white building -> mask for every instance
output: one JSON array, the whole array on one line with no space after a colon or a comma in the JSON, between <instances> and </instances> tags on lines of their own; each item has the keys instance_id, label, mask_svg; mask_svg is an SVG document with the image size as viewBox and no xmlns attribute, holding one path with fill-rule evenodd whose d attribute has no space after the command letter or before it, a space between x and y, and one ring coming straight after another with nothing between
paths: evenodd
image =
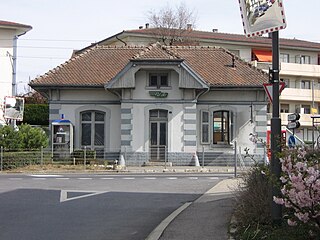
<instances>
[{"instance_id":1,"label":"white building","mask_svg":"<svg viewBox=\"0 0 320 240\"><path fill-rule=\"evenodd\" d=\"M0 125L4 124L3 109L4 98L7 96L16 96L16 69L17 47L17 41L18 37L24 34L33 28L27 25L12 22L2 21L0 19L0 101L1 105L0 110Z\"/></svg>"},{"instance_id":2,"label":"white building","mask_svg":"<svg viewBox=\"0 0 320 240\"><path fill-rule=\"evenodd\" d=\"M296 112L301 115L300 121L301 125L300 129L295 130L295 134L302 140L306 142L312 141L313 128L311 116L320 113L320 43L313 42L295 39L286 39L280 38L280 78L286 83L286 87L280 97L280 103L282 126L283 130L286 130L287 120L287 115ZM198 31L189 29L188 31L182 30L178 35L177 44L183 44L203 46L220 46L239 56L243 60L251 63L255 66L266 71L271 68L272 54L272 40L268 37L260 37L248 38L244 35L237 34L221 33L215 29L211 32ZM159 29L148 28L148 23L146 27L135 30L127 30L105 39L93 45L114 45L118 46L143 45L147 45L153 42L161 40ZM268 109L268 120L271 120L271 109ZM79 51L83 51L87 48Z\"/></svg>"},{"instance_id":3,"label":"white building","mask_svg":"<svg viewBox=\"0 0 320 240\"><path fill-rule=\"evenodd\" d=\"M59 119L62 115L74 125L74 148L79 149L85 147L96 150L98 157L106 159L113 154L124 154L127 165L141 165L146 162L167 161L177 165L193 164L192 157L197 152L215 153L217 157L224 153L234 153L233 146L235 142L243 149L247 146L254 153L264 156L264 145L254 144L249 140L249 133L257 134L259 138L266 140L267 122L267 99L262 84L268 81L268 75L223 48L194 46L182 47L169 47L156 43L149 46L94 46L78 52L70 60L31 82L30 86L44 95L49 99L51 121ZM215 157L206 160L206 164L214 164Z\"/></svg>"}]
</instances>

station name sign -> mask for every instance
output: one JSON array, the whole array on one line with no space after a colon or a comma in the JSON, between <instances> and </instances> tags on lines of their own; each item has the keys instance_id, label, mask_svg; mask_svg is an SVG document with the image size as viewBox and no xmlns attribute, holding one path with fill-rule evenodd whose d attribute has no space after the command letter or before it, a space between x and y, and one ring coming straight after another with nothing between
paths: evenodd
<instances>
[{"instance_id":1,"label":"station name sign","mask_svg":"<svg viewBox=\"0 0 320 240\"><path fill-rule=\"evenodd\" d=\"M154 97L157 98L167 98L168 94L167 92L157 91L149 91L149 95Z\"/></svg>"}]
</instances>

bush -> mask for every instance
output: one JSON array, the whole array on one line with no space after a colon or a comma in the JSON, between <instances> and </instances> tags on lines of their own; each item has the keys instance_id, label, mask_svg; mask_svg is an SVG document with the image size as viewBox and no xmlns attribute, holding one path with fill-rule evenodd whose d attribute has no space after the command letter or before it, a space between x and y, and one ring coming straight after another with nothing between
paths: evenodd
<instances>
[{"instance_id":1,"label":"bush","mask_svg":"<svg viewBox=\"0 0 320 240\"><path fill-rule=\"evenodd\" d=\"M283 213L284 219L280 225L274 225L271 216L271 197L270 184L280 183L270 174L269 166L257 165L253 166L243 177L243 184L239 185L236 195L236 208L234 214L237 224L236 239L295 240L320 240L319 222L320 220L320 167L319 163L320 155L319 151L315 152L309 151L305 150L298 150L282 151L281 155L282 169L282 175L279 181L283 184L281 191L283 195L275 199L276 203L284 205Z\"/></svg>"},{"instance_id":2,"label":"bush","mask_svg":"<svg viewBox=\"0 0 320 240\"><path fill-rule=\"evenodd\" d=\"M287 211L288 225L295 226L298 224L306 224L312 228L313 228L314 233L320 236L320 165L319 163L320 151L310 151L307 149L299 148L301 149L288 150L284 152L284 156L281 158L282 168L282 175L280 179L283 185L281 190L282 196L276 197L274 199L276 203L286 206Z\"/></svg>"},{"instance_id":3,"label":"bush","mask_svg":"<svg viewBox=\"0 0 320 240\"><path fill-rule=\"evenodd\" d=\"M44 125L48 126L49 124L49 105L47 104L25 104L24 111L23 123L24 123L32 125Z\"/></svg>"},{"instance_id":4,"label":"bush","mask_svg":"<svg viewBox=\"0 0 320 240\"><path fill-rule=\"evenodd\" d=\"M268 173L269 171L267 166L261 165L254 165L248 172L243 174L243 183L240 184L236 193L236 203L235 216L239 225L239 230L244 231L249 227L254 228L261 224L271 224L270 201L271 197L269 194L270 185L269 184Z\"/></svg>"},{"instance_id":5,"label":"bush","mask_svg":"<svg viewBox=\"0 0 320 240\"><path fill-rule=\"evenodd\" d=\"M0 129L0 146L2 146L6 149L15 150L38 149L41 147L47 147L48 145L48 138L45 132L40 128L34 128L27 124L23 124L19 126L18 125L18 129L14 129L12 126L5 126L1 128Z\"/></svg>"}]
</instances>

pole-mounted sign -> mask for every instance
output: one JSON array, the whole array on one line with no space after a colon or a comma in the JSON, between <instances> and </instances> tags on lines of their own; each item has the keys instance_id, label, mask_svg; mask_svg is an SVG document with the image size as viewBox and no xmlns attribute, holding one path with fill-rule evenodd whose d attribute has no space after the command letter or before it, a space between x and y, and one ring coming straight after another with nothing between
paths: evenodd
<instances>
[{"instance_id":1,"label":"pole-mounted sign","mask_svg":"<svg viewBox=\"0 0 320 240\"><path fill-rule=\"evenodd\" d=\"M241 14L245 35L249 37L259 36L268 33L272 32L272 76L271 83L273 84L272 89L272 107L271 130L271 155L270 168L271 172L278 180L280 183L281 169L281 165L279 157L279 153L281 153L281 122L279 105L279 87L280 83L279 72L280 72L279 65L279 30L286 28L286 23L282 0L239 0ZM280 205L278 205L270 198L272 204L271 211L271 216L274 223L281 223L282 219L282 210ZM281 195L280 187L273 183L272 188L272 197Z\"/></svg>"},{"instance_id":2,"label":"pole-mounted sign","mask_svg":"<svg viewBox=\"0 0 320 240\"><path fill-rule=\"evenodd\" d=\"M282 0L239 0L241 14L244 30L245 35L249 37L262 35L271 32L278 31L282 29L286 28L286 22L284 13Z\"/></svg>"},{"instance_id":3,"label":"pole-mounted sign","mask_svg":"<svg viewBox=\"0 0 320 240\"><path fill-rule=\"evenodd\" d=\"M288 129L295 129L300 127L300 122L298 121L300 118L300 114L296 113L292 113L294 114L289 114L288 116L288 120L289 122L287 126Z\"/></svg>"}]
</instances>

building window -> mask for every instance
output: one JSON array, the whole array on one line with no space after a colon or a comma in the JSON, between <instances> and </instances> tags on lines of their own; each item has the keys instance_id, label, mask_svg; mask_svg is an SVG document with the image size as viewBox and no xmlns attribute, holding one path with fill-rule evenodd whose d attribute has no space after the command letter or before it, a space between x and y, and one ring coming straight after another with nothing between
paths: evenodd
<instances>
[{"instance_id":1,"label":"building window","mask_svg":"<svg viewBox=\"0 0 320 240\"><path fill-rule=\"evenodd\" d=\"M96 111L84 111L86 112L81 112L81 145L89 147L93 149L104 147L105 131L105 114L104 112Z\"/></svg>"},{"instance_id":2,"label":"building window","mask_svg":"<svg viewBox=\"0 0 320 240\"><path fill-rule=\"evenodd\" d=\"M150 73L149 76L149 82L148 86L151 87L155 88L168 87L169 85L168 74L166 73Z\"/></svg>"},{"instance_id":3,"label":"building window","mask_svg":"<svg viewBox=\"0 0 320 240\"><path fill-rule=\"evenodd\" d=\"M290 88L290 83L289 85L290 81L289 79L280 79L281 81L285 83L285 87L288 88Z\"/></svg>"},{"instance_id":4,"label":"building window","mask_svg":"<svg viewBox=\"0 0 320 240\"><path fill-rule=\"evenodd\" d=\"M299 64L310 64L310 56L304 55L297 55L295 58L295 62Z\"/></svg>"},{"instance_id":5,"label":"building window","mask_svg":"<svg viewBox=\"0 0 320 240\"><path fill-rule=\"evenodd\" d=\"M308 80L301 80L301 89L311 89L311 82Z\"/></svg>"},{"instance_id":6,"label":"building window","mask_svg":"<svg viewBox=\"0 0 320 240\"><path fill-rule=\"evenodd\" d=\"M311 109L310 105L302 105L301 108L301 113L304 114L310 114L311 113Z\"/></svg>"},{"instance_id":7,"label":"building window","mask_svg":"<svg viewBox=\"0 0 320 240\"><path fill-rule=\"evenodd\" d=\"M213 113L213 144L229 144L229 133L230 135L229 126L229 112L227 111L217 111Z\"/></svg>"},{"instance_id":8,"label":"building window","mask_svg":"<svg viewBox=\"0 0 320 240\"><path fill-rule=\"evenodd\" d=\"M207 111L201 111L201 139L201 143L205 144L209 144L210 143L209 140L209 112Z\"/></svg>"},{"instance_id":9,"label":"building window","mask_svg":"<svg viewBox=\"0 0 320 240\"><path fill-rule=\"evenodd\" d=\"M289 113L289 104L280 104L280 112L283 113Z\"/></svg>"},{"instance_id":10,"label":"building window","mask_svg":"<svg viewBox=\"0 0 320 240\"><path fill-rule=\"evenodd\" d=\"M289 55L290 54L280 53L280 59L279 57L280 62L289 63Z\"/></svg>"}]
</instances>

